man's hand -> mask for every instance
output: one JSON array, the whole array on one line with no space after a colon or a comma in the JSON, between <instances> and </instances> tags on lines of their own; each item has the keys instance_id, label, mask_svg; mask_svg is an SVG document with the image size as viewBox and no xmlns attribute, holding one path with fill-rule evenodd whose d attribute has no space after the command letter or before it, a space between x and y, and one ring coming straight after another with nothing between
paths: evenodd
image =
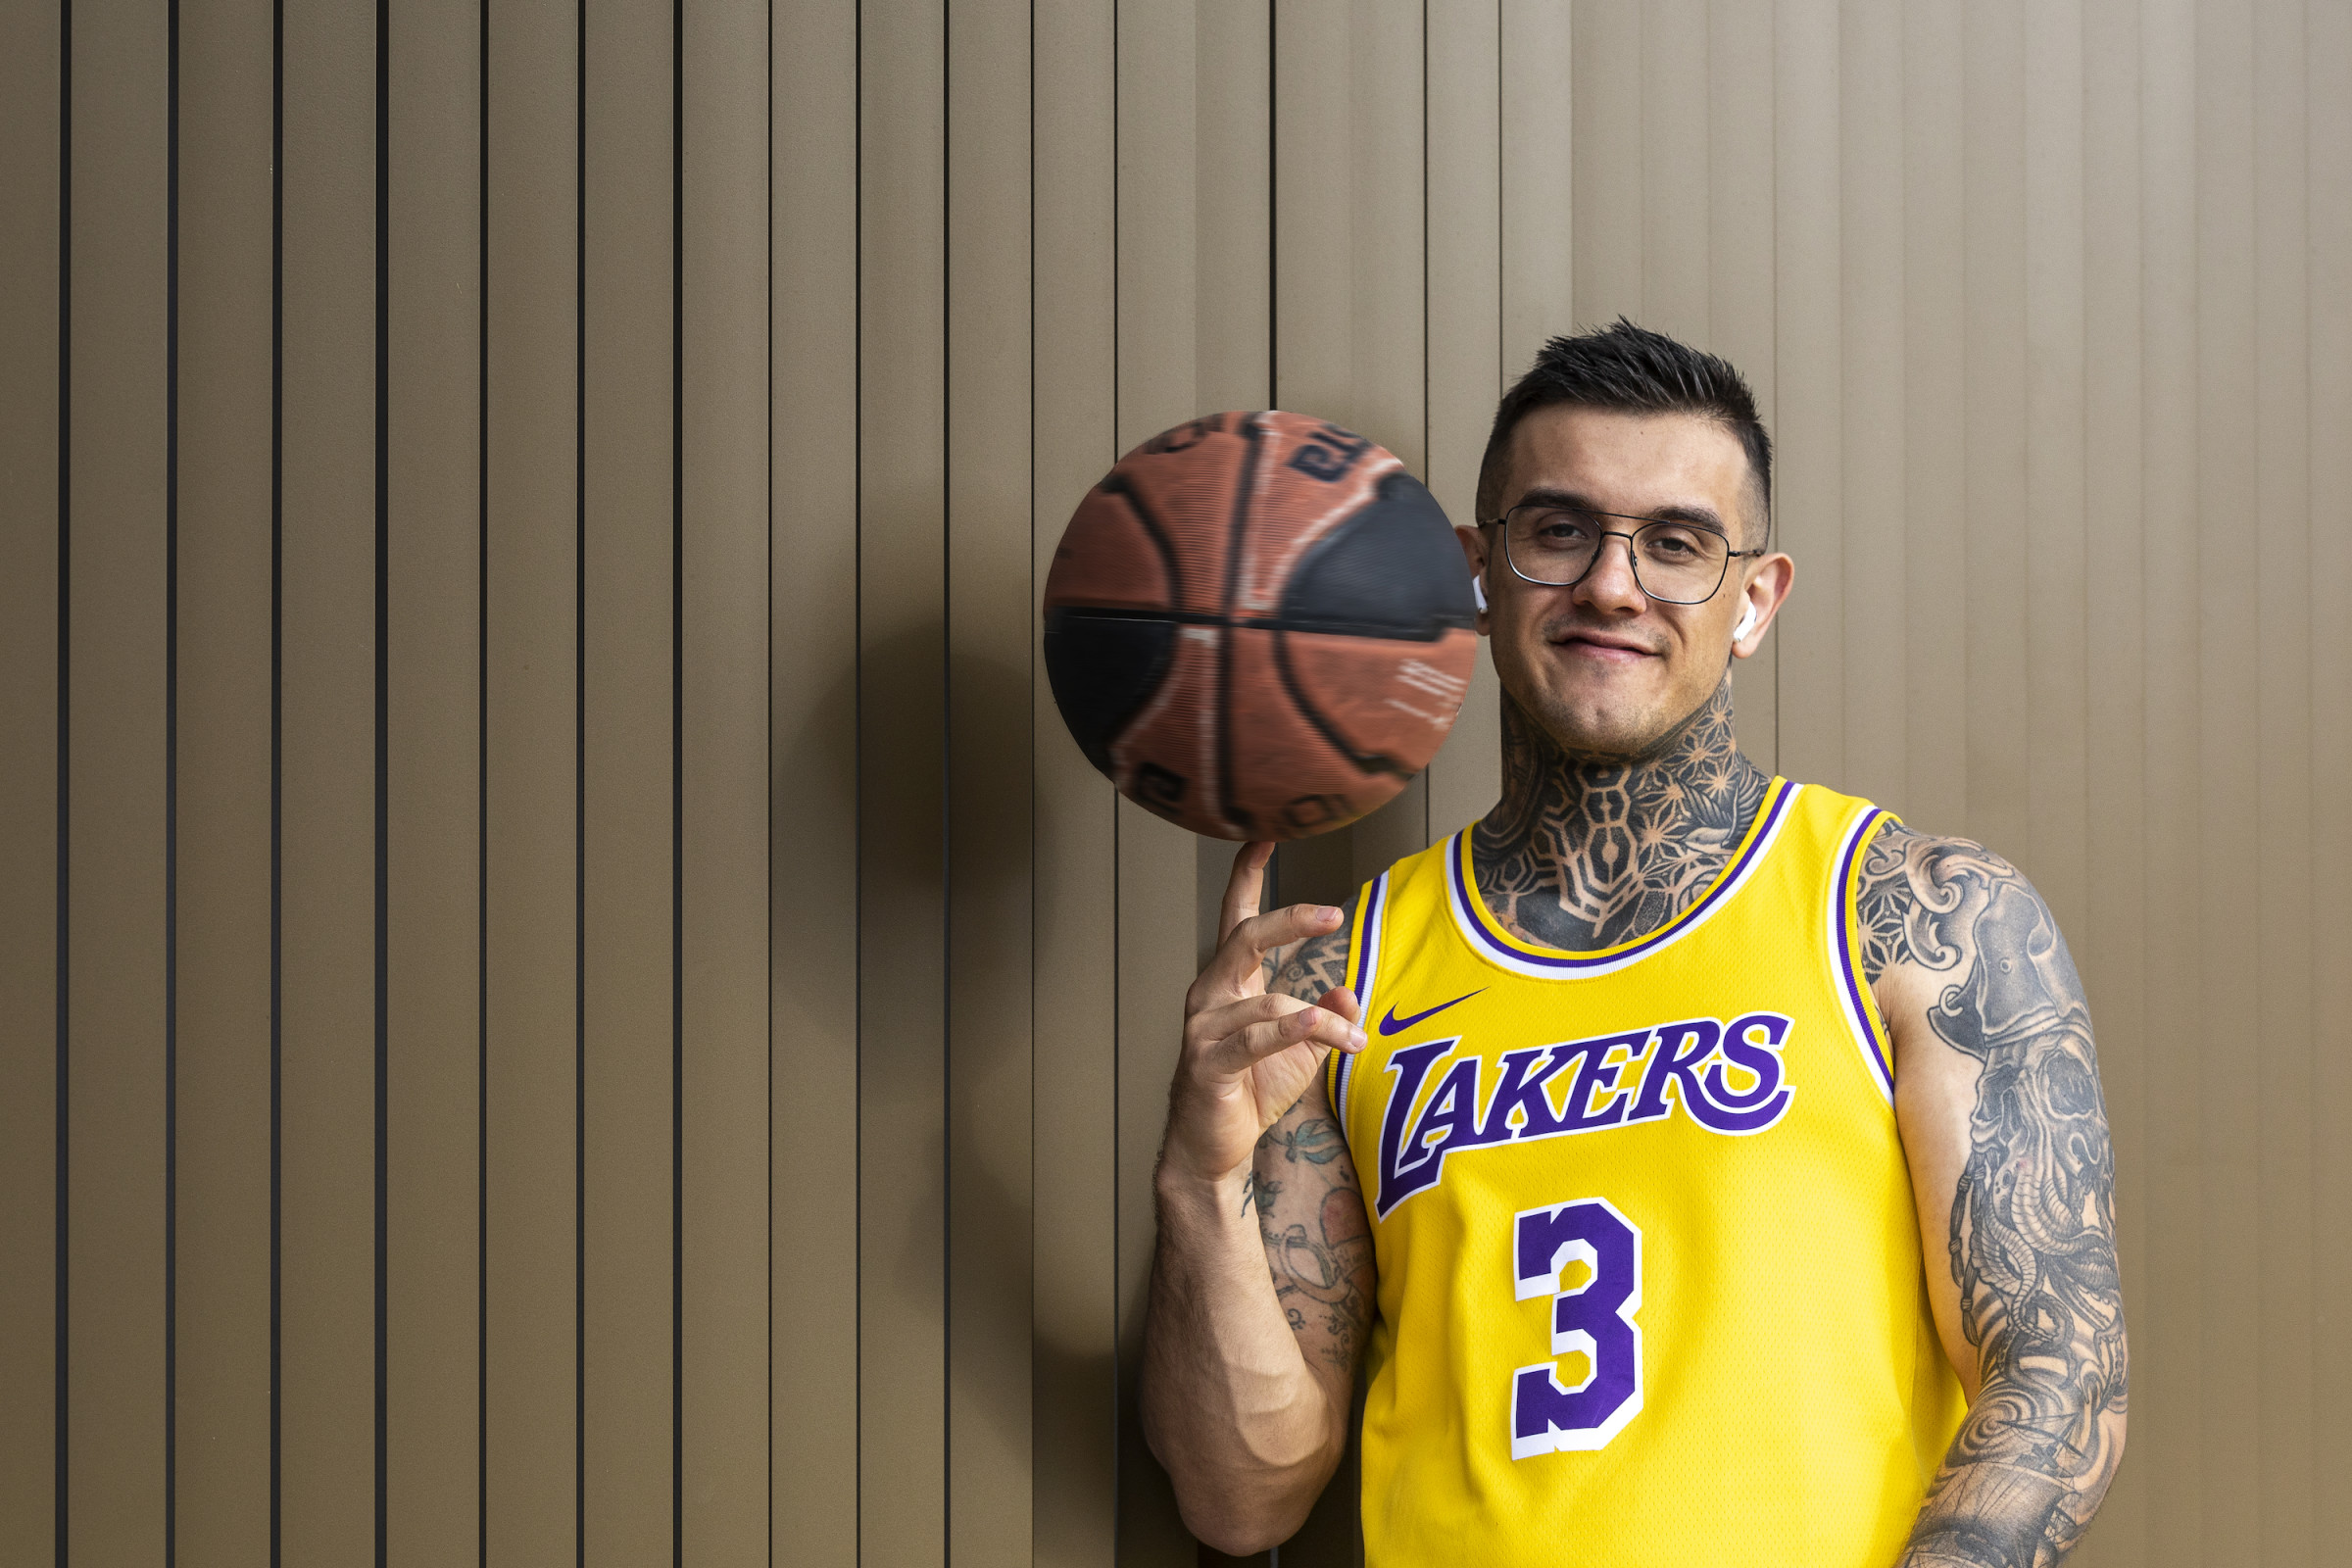
<instances>
[{"instance_id":1,"label":"man's hand","mask_svg":"<svg viewBox=\"0 0 2352 1568\"><path fill-rule=\"evenodd\" d=\"M1182 1052L1171 1094L1170 1117L1162 1154L1163 1174L1215 1189L1246 1178L1258 1139L1301 1097L1331 1049L1358 1052L1365 1042L1357 1000L1344 986L1327 990L1315 1003L1266 990L1267 955L1282 947L1338 932L1344 915L1338 908L1300 904L1259 914L1265 868L1274 845L1253 842L1238 853L1220 912L1220 946L1188 993Z\"/></svg>"}]
</instances>

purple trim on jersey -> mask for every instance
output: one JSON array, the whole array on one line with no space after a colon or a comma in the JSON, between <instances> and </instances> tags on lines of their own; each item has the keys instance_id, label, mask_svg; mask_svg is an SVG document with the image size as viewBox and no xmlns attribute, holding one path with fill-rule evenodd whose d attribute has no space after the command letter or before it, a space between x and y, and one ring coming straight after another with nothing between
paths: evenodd
<instances>
[{"instance_id":1,"label":"purple trim on jersey","mask_svg":"<svg viewBox=\"0 0 2352 1568\"><path fill-rule=\"evenodd\" d=\"M1852 958L1852 910L1850 897L1852 871L1863 846L1870 841L1888 813L1873 808L1864 817L1850 838L1839 864L1834 885L1835 910L1834 932L1839 971L1854 1022L1869 1049L1885 1090L1891 1095L1892 1071L1871 1022L1874 1013Z\"/></svg>"},{"instance_id":2,"label":"purple trim on jersey","mask_svg":"<svg viewBox=\"0 0 2352 1568\"><path fill-rule=\"evenodd\" d=\"M1350 989L1358 999L1360 1018L1370 1020L1372 982L1377 978L1378 953L1389 874L1385 872L1365 887L1356 950L1349 973ZM1341 1053L1332 1077L1331 1106L1345 1146L1348 1141L1348 1094L1358 1057Z\"/></svg>"},{"instance_id":3,"label":"purple trim on jersey","mask_svg":"<svg viewBox=\"0 0 2352 1568\"><path fill-rule=\"evenodd\" d=\"M1384 873L1366 885L1360 927L1360 936L1349 977L1349 987L1368 1016L1370 1004L1370 982L1376 974L1379 926L1388 876Z\"/></svg>"},{"instance_id":4,"label":"purple trim on jersey","mask_svg":"<svg viewBox=\"0 0 2352 1568\"><path fill-rule=\"evenodd\" d=\"M1487 927L1487 916L1464 870L1470 856L1469 829L1461 830L1459 846L1448 855L1452 891L1470 928L1495 953L1516 961L1570 974L1616 968L1647 955L1697 926L1727 895L1738 887L1773 839L1782 820L1801 786L1784 784L1771 796L1762 818L1751 831L1741 852L1705 896L1680 918L1629 947L1598 954L1573 954L1524 949L1504 941Z\"/></svg>"}]
</instances>

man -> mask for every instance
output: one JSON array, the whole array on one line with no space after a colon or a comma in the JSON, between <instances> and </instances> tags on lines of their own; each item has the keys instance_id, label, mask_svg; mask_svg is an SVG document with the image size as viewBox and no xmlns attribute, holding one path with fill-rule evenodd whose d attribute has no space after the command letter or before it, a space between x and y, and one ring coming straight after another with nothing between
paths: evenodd
<instances>
[{"instance_id":1,"label":"man","mask_svg":"<svg viewBox=\"0 0 2352 1568\"><path fill-rule=\"evenodd\" d=\"M1269 845L1244 849L1225 899L1222 945L1192 989L1157 1182L1160 1226L1144 1368L1144 1424L1197 1536L1229 1552L1256 1551L1294 1533L1345 1450L1352 1376L1370 1353L1361 1453L1364 1547L1370 1564L2050 1564L2069 1553L2096 1510L2125 1442L2126 1349L2113 1240L2111 1153L2082 988L2048 908L2011 864L1974 843L1916 832L1866 803L1765 775L1733 745L1731 665L1756 653L1794 577L1790 558L1770 550L1770 446L1745 384L1726 363L1624 322L1551 344L1501 403L1481 473L1478 527L1461 529L1503 694L1504 794L1473 828L1394 866L1346 908L1256 909Z\"/></svg>"}]
</instances>

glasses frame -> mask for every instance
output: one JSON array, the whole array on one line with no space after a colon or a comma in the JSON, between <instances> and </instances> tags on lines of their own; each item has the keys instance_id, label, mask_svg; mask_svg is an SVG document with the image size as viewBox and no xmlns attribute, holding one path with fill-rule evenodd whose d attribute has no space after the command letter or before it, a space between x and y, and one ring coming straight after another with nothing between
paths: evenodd
<instances>
[{"instance_id":1,"label":"glasses frame","mask_svg":"<svg viewBox=\"0 0 2352 1568\"><path fill-rule=\"evenodd\" d=\"M1553 502L1523 502L1489 521L1501 529L1502 554L1513 574L1534 586L1573 588L1586 579L1600 562L1609 538L1625 539L1629 567L1639 590L1652 602L1685 606L1706 604L1720 592L1733 561L1767 554L1766 548L1727 550L1717 583L1698 599L1677 599L1654 593L1642 581L1635 542L1641 530L1602 530L1590 563L1577 577L1561 583L1534 577L1517 565L1509 547L1509 519L1515 513L1528 510L1578 512L1592 516L1636 522L1644 526L1666 524L1714 533L1729 546L1729 535L1720 528L1680 518L1647 517L1603 512L1596 509L1564 506Z\"/></svg>"}]
</instances>

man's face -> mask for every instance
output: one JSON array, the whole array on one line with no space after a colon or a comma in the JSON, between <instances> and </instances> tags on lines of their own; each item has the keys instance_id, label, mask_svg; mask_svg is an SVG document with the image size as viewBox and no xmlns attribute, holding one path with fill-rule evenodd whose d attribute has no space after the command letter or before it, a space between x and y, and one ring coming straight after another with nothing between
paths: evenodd
<instances>
[{"instance_id":1,"label":"man's face","mask_svg":"<svg viewBox=\"0 0 2352 1568\"><path fill-rule=\"evenodd\" d=\"M1647 754L1707 700L1723 680L1729 656L1752 654L1788 584L1787 557L1734 559L1719 590L1704 604L1679 605L1649 599L1639 586L1624 538L1605 538L1590 571L1573 586L1544 586L1522 579L1506 562L1502 527L1489 525L1467 540L1475 566L1483 564L1495 666L1505 694L1570 753L1637 757ZM1744 451L1737 435L1714 419L1689 415L1641 416L1554 405L1531 412L1515 428L1501 508L1539 502L1618 514L1600 526L1630 531L1640 525L1623 517L1673 517L1718 525L1736 550L1751 548L1752 484ZM1751 600L1759 613L1735 650L1733 632Z\"/></svg>"}]
</instances>

